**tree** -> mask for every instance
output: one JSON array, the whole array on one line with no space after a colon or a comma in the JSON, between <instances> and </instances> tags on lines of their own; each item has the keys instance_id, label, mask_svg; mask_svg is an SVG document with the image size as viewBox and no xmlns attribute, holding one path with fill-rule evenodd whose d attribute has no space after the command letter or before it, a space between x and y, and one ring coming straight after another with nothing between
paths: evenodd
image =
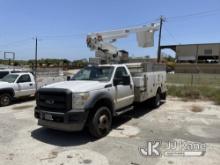
<instances>
[{"instance_id":1,"label":"tree","mask_svg":"<svg viewBox=\"0 0 220 165\"><path fill-rule=\"evenodd\" d=\"M165 62L175 62L175 58L171 56L171 55L164 52L161 53L161 54L163 58L164 61L165 59Z\"/></svg>"},{"instance_id":2,"label":"tree","mask_svg":"<svg viewBox=\"0 0 220 165\"><path fill-rule=\"evenodd\" d=\"M14 66L20 66L20 63L17 61L15 61L14 64Z\"/></svg>"}]
</instances>

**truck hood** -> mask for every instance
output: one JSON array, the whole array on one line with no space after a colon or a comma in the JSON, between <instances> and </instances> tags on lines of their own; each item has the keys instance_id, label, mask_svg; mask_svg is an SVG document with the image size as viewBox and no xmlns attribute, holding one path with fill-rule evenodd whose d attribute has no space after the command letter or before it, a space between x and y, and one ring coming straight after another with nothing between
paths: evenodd
<instances>
[{"instance_id":1,"label":"truck hood","mask_svg":"<svg viewBox=\"0 0 220 165\"><path fill-rule=\"evenodd\" d=\"M58 88L67 89L71 90L71 91L76 93L81 92L87 92L95 90L102 89L104 88L106 84L110 84L107 82L91 81L78 81L74 80L76 81L67 81L51 84L44 87L42 88Z\"/></svg>"},{"instance_id":2,"label":"truck hood","mask_svg":"<svg viewBox=\"0 0 220 165\"><path fill-rule=\"evenodd\" d=\"M12 84L14 83L3 82L5 81L0 81L0 89L4 88L8 88L12 87Z\"/></svg>"}]
</instances>

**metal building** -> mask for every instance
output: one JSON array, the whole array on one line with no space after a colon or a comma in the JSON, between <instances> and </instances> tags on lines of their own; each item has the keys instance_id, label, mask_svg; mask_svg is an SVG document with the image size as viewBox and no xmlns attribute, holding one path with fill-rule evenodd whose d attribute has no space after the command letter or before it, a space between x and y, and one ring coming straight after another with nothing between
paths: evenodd
<instances>
[{"instance_id":1,"label":"metal building","mask_svg":"<svg viewBox=\"0 0 220 165\"><path fill-rule=\"evenodd\" d=\"M161 46L161 49L169 48L175 51L176 53L176 57L177 63L220 63L220 43L207 43L205 44L195 44L177 45L173 45Z\"/></svg>"},{"instance_id":2,"label":"metal building","mask_svg":"<svg viewBox=\"0 0 220 165\"><path fill-rule=\"evenodd\" d=\"M220 43L205 43L203 44L195 44L175 45L171 45L161 46L160 49L171 49L176 52L176 64L175 71L178 73L215 73L219 74L220 72Z\"/></svg>"}]
</instances>

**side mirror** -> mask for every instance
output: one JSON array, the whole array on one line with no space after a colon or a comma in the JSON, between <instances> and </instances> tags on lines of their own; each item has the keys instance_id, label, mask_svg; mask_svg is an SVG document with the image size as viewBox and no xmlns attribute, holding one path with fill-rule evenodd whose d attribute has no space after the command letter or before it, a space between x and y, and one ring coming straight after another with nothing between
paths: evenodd
<instances>
[{"instance_id":1,"label":"side mirror","mask_svg":"<svg viewBox=\"0 0 220 165\"><path fill-rule=\"evenodd\" d=\"M71 76L67 76L67 81L70 81L71 80Z\"/></svg>"},{"instance_id":2,"label":"side mirror","mask_svg":"<svg viewBox=\"0 0 220 165\"><path fill-rule=\"evenodd\" d=\"M130 85L130 76L128 75L124 76L123 75L122 82L123 80L123 85Z\"/></svg>"}]
</instances>

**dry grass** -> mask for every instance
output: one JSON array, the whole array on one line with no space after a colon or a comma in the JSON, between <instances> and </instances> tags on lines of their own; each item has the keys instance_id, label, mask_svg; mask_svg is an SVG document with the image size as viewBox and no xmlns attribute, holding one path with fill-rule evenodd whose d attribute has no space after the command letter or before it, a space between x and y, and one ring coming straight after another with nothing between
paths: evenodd
<instances>
[{"instance_id":1,"label":"dry grass","mask_svg":"<svg viewBox=\"0 0 220 165\"><path fill-rule=\"evenodd\" d=\"M214 87L220 86L220 74L205 74L201 73L199 74L181 73L176 73L174 74L167 74L167 82L171 84L175 84L190 85L207 85L216 86Z\"/></svg>"},{"instance_id":2,"label":"dry grass","mask_svg":"<svg viewBox=\"0 0 220 165\"><path fill-rule=\"evenodd\" d=\"M218 88L210 86L168 86L168 93L169 95L178 97L183 98L186 102L187 100L202 99L206 99L213 101L218 105L220 105L220 88Z\"/></svg>"}]
</instances>

